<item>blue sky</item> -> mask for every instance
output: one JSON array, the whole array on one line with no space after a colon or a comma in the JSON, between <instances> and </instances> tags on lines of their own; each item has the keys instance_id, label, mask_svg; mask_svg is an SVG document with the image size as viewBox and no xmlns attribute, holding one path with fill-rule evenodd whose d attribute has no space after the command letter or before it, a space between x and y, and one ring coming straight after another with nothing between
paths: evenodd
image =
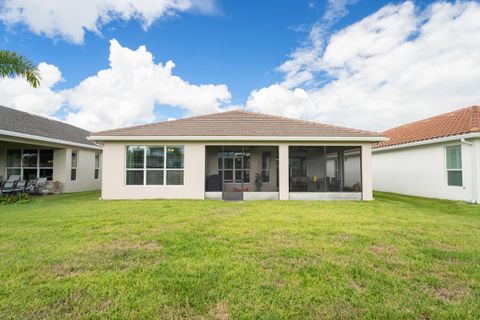
<instances>
[{"instance_id":1,"label":"blue sky","mask_svg":"<svg viewBox=\"0 0 480 320\"><path fill-rule=\"evenodd\" d=\"M474 40L478 25L470 16L479 9L478 2L388 1L345 0L332 1L298 0L270 1L184 0L187 8L173 8L167 12L160 9L151 17L143 17L142 12L152 8L113 8L94 17L94 32L87 19L87 8L66 9L57 14L63 18L55 22L48 14L55 1L31 1L44 8L33 7L29 1L1 0L0 47L24 54L35 62L47 64L45 75L53 79L44 86L45 92L34 91L14 82L0 83L5 88L13 88L0 97L1 104L44 115L56 117L92 130L128 125L236 108L273 113L342 125L378 130L422 117L474 104L480 101L475 89L461 88L463 98L453 97L457 91L451 90L452 99L439 98L436 102L434 88L448 86L448 73L455 70L439 70L439 84L425 78L427 95L409 83L410 96L404 98L405 84L393 83L388 87L391 78L410 77L417 80L421 75L410 71L403 73L402 66L418 64L420 69L436 68L427 61L447 62L461 56L457 47ZM112 52L112 38L118 42L117 56L136 51L141 45L154 56L154 63L145 67L146 72L157 64L164 66L169 59L175 63L172 74L181 79L182 90L157 93L163 82L151 83L145 78L145 93L152 98L142 99L141 85L123 83L122 95L129 86L141 88L124 97L137 112L126 106L119 107L114 90L105 96L93 88L114 84L116 80L101 78L99 71L113 69L108 58ZM417 49L409 52L409 61L398 61L399 70L392 70L390 74L372 76L373 71L386 70L383 57L395 51L407 50L408 45L415 45ZM474 69L457 76L466 84L476 79L472 74L478 67L478 46L464 48L470 51L469 61ZM448 38L458 38L457 33L466 41L448 46L434 42L442 33ZM440 18L442 25L453 25L435 35L422 30L422 26L435 25ZM106 112L93 119L99 111L95 108L115 109L126 116L113 121ZM97 106L81 101L84 96L105 103ZM178 98L179 93L198 101L207 95L211 95L202 103ZM214 92L187 85L211 85ZM118 64L136 64L134 60L119 58ZM453 24L459 16L464 21L462 30ZM344 51L353 52L342 60L337 59ZM119 66L114 73L118 76L125 73ZM290 61L293 66L287 69L279 67ZM359 65L363 66L349 76L344 76ZM392 55L391 63L395 65L399 55ZM365 76L366 82L350 83ZM107 7L110 0L97 0ZM89 86L81 82L93 77ZM366 49L378 46L379 50L371 52ZM450 55L442 56L446 50L452 51ZM425 43L430 45L426 57ZM131 78L138 76L129 69ZM387 89L380 88L387 82ZM469 66L462 62L459 67ZM162 0L167 4L172 0Z\"/></svg>"}]
</instances>

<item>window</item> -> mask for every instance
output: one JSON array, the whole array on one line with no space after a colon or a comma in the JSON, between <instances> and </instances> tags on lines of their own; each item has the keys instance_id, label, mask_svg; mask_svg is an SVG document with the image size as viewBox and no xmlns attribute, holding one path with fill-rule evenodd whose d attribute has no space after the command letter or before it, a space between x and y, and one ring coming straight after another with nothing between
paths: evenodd
<instances>
[{"instance_id":1,"label":"window","mask_svg":"<svg viewBox=\"0 0 480 320\"><path fill-rule=\"evenodd\" d=\"M446 146L446 158L447 180L448 186L463 186L462 173L462 164L461 149L461 145L457 145L453 146Z\"/></svg>"},{"instance_id":2,"label":"window","mask_svg":"<svg viewBox=\"0 0 480 320\"><path fill-rule=\"evenodd\" d=\"M96 152L95 154L94 175L94 179L97 180L99 179L100 161L100 153Z\"/></svg>"},{"instance_id":3,"label":"window","mask_svg":"<svg viewBox=\"0 0 480 320\"><path fill-rule=\"evenodd\" d=\"M71 181L76 181L77 179L77 174L78 156L78 150L72 150L71 157Z\"/></svg>"},{"instance_id":4,"label":"window","mask_svg":"<svg viewBox=\"0 0 480 320\"><path fill-rule=\"evenodd\" d=\"M269 181L270 183L271 171L271 152L262 152L262 182L268 183Z\"/></svg>"},{"instance_id":5,"label":"window","mask_svg":"<svg viewBox=\"0 0 480 320\"><path fill-rule=\"evenodd\" d=\"M218 174L222 177L224 174L224 182L229 183L242 183L242 165L243 167L243 183L250 183L250 151L246 149L243 153L241 149L235 150L227 150L227 148L223 153L221 152L218 153Z\"/></svg>"},{"instance_id":6,"label":"window","mask_svg":"<svg viewBox=\"0 0 480 320\"><path fill-rule=\"evenodd\" d=\"M184 146L128 146L126 150L126 185L184 185Z\"/></svg>"},{"instance_id":7,"label":"window","mask_svg":"<svg viewBox=\"0 0 480 320\"><path fill-rule=\"evenodd\" d=\"M39 177L47 177L48 180L52 180L53 176L53 156L54 154L53 149L14 149L10 150L7 150L6 173L7 178L12 175L18 175L25 180L33 180Z\"/></svg>"}]
</instances>

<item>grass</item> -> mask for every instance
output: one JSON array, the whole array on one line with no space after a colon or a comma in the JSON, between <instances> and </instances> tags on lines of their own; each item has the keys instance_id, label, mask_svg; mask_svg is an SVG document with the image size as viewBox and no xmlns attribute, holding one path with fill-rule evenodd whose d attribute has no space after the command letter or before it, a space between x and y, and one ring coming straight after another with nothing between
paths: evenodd
<instances>
[{"instance_id":1,"label":"grass","mask_svg":"<svg viewBox=\"0 0 480 320\"><path fill-rule=\"evenodd\" d=\"M136 319L160 318L165 319L247 319L398 318L480 318L480 207L463 203L416 198L382 193L372 202L292 202L269 201L247 202L197 201L99 201L96 192L36 198L28 204L0 206L0 319L26 318L30 319L101 318Z\"/></svg>"}]
</instances>

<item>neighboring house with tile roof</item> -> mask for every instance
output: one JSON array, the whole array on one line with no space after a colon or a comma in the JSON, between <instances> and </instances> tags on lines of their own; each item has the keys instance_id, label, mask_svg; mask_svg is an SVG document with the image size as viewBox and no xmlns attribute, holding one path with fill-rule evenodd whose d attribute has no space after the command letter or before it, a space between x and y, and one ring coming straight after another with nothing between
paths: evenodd
<instances>
[{"instance_id":1,"label":"neighboring house with tile roof","mask_svg":"<svg viewBox=\"0 0 480 320\"><path fill-rule=\"evenodd\" d=\"M61 192L71 192L100 189L101 183L101 157L102 147L87 138L91 132L62 122L6 107L0 105L0 181L13 176L19 176L25 180L32 180L42 177L48 178L50 188L53 181L61 182Z\"/></svg>"},{"instance_id":2,"label":"neighboring house with tile roof","mask_svg":"<svg viewBox=\"0 0 480 320\"><path fill-rule=\"evenodd\" d=\"M104 165L102 188L102 199L178 198L199 199L209 198L230 200L253 199L306 199L313 200L338 199L372 200L371 143L385 140L383 134L258 113L235 110L213 114L94 133L89 139L103 144Z\"/></svg>"},{"instance_id":3,"label":"neighboring house with tile roof","mask_svg":"<svg viewBox=\"0 0 480 320\"><path fill-rule=\"evenodd\" d=\"M390 140L380 142L374 145L373 155L374 177L374 190L445 199L459 200L477 203L480 201L480 106L472 106L400 126L388 130L382 133Z\"/></svg>"}]
</instances>

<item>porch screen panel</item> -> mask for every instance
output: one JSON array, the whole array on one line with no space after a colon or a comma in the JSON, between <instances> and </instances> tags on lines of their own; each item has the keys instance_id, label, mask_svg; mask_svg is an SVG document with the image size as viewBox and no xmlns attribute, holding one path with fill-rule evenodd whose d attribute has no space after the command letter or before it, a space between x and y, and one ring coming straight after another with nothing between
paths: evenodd
<instances>
[{"instance_id":1,"label":"porch screen panel","mask_svg":"<svg viewBox=\"0 0 480 320\"><path fill-rule=\"evenodd\" d=\"M290 184L289 188L290 192L361 192L361 148L353 146L291 146L289 149L289 177Z\"/></svg>"},{"instance_id":2,"label":"porch screen panel","mask_svg":"<svg viewBox=\"0 0 480 320\"><path fill-rule=\"evenodd\" d=\"M6 172L6 176L7 180L11 175L20 175L22 174L21 170L22 158L22 150L18 149L19 150L7 150Z\"/></svg>"},{"instance_id":3,"label":"porch screen panel","mask_svg":"<svg viewBox=\"0 0 480 320\"><path fill-rule=\"evenodd\" d=\"M39 152L39 171L38 176L41 177L46 177L48 181L49 180L53 180L53 165L54 153L53 149L40 149Z\"/></svg>"},{"instance_id":4,"label":"porch screen panel","mask_svg":"<svg viewBox=\"0 0 480 320\"><path fill-rule=\"evenodd\" d=\"M38 176L38 149L27 149L23 150L22 158L23 172L23 179L28 180L33 180L37 178Z\"/></svg>"},{"instance_id":5,"label":"porch screen panel","mask_svg":"<svg viewBox=\"0 0 480 320\"><path fill-rule=\"evenodd\" d=\"M40 177L45 177L49 180L52 180L53 176L53 156L54 154L53 149L11 149L7 150L6 169L6 176L7 178L13 175L20 175L23 180L34 180Z\"/></svg>"}]
</instances>

